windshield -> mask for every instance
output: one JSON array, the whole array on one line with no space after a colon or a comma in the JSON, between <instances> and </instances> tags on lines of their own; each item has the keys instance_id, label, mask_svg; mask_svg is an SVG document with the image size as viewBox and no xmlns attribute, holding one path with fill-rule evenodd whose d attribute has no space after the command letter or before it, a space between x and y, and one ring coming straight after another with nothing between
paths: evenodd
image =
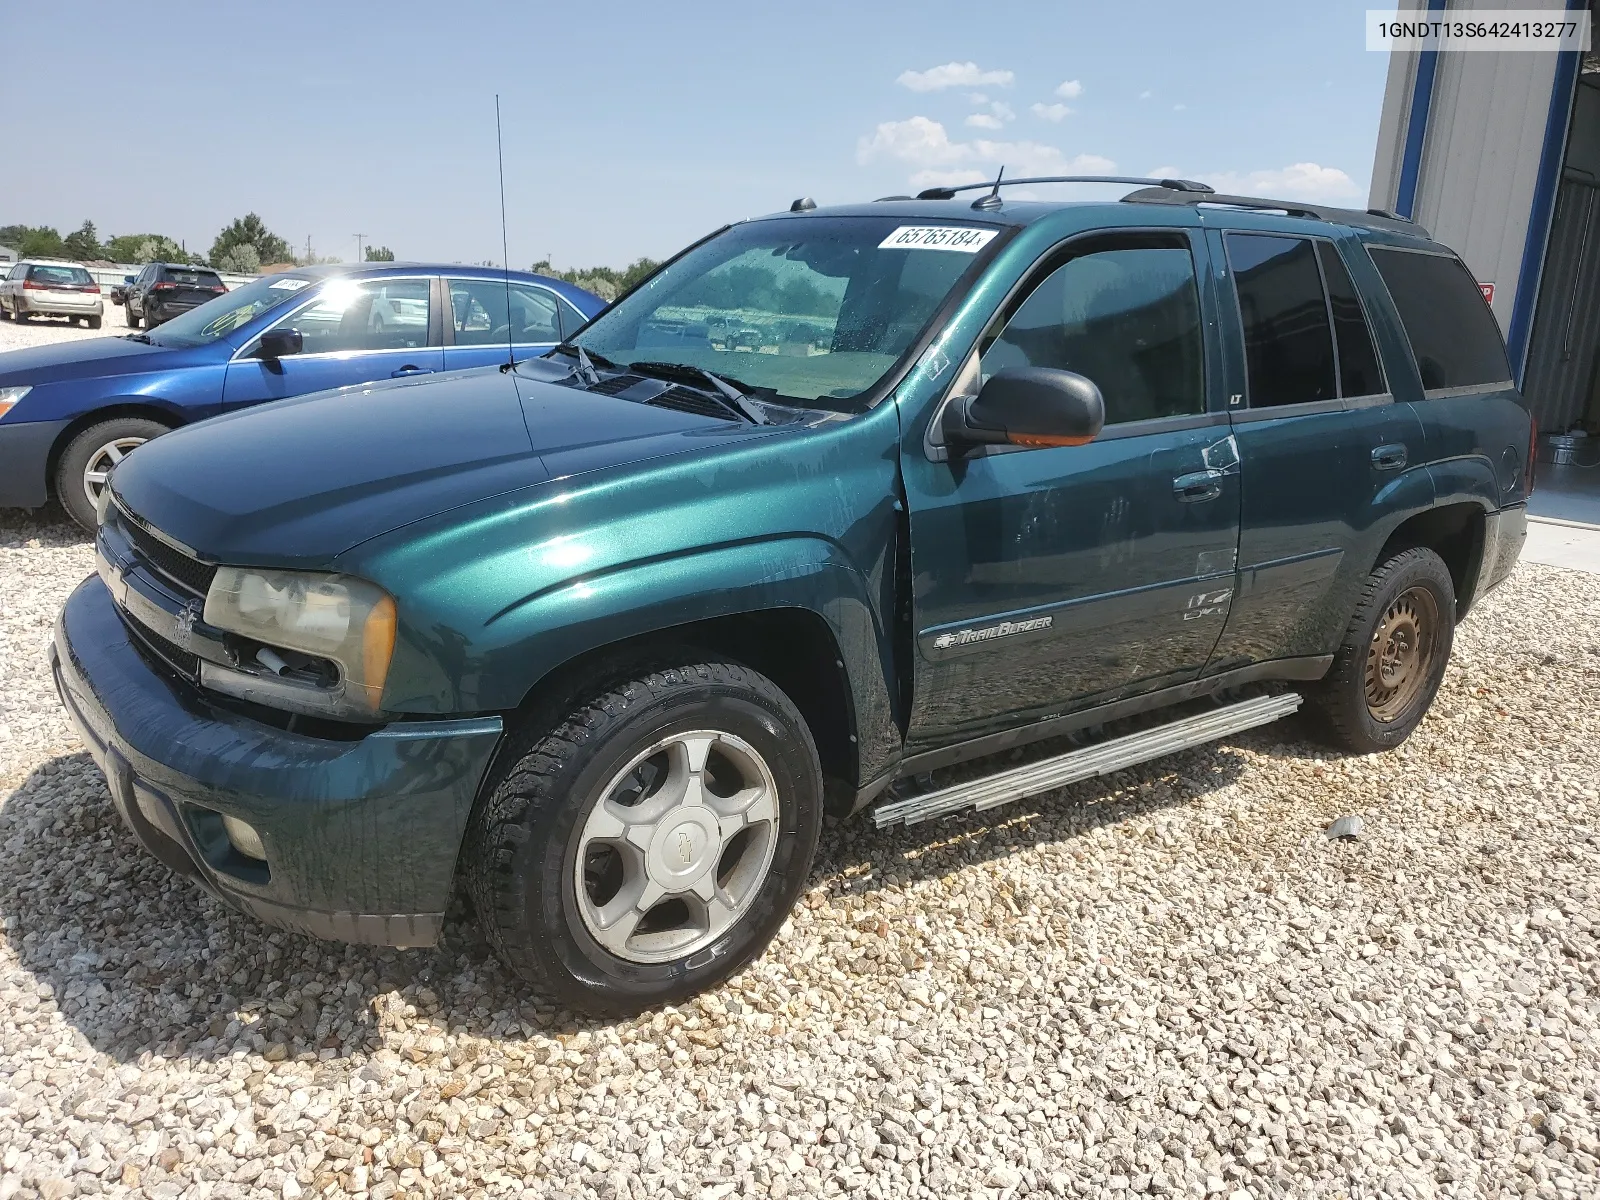
<instances>
[{"instance_id":1,"label":"windshield","mask_svg":"<svg viewBox=\"0 0 1600 1200\"><path fill-rule=\"evenodd\" d=\"M163 345L194 346L208 344L222 338L260 315L287 302L316 280L288 275L274 275L260 278L192 309L160 325L154 340Z\"/></svg>"},{"instance_id":2,"label":"windshield","mask_svg":"<svg viewBox=\"0 0 1600 1200\"><path fill-rule=\"evenodd\" d=\"M756 221L733 227L692 250L598 317L572 341L621 368L638 363L674 363L705 369L762 398L848 412L885 377L923 330L937 308L999 232L992 227L908 222L887 217L806 217Z\"/></svg>"}]
</instances>

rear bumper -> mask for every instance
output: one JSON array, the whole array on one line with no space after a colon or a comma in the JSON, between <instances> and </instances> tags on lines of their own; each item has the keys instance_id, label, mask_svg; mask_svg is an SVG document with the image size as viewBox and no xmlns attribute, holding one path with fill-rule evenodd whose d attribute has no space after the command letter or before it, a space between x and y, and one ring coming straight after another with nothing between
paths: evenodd
<instances>
[{"instance_id":1,"label":"rear bumper","mask_svg":"<svg viewBox=\"0 0 1600 1200\"><path fill-rule=\"evenodd\" d=\"M0 507L16 507L37 508L46 503L48 496L48 463L50 451L57 437L71 422L63 421L0 422Z\"/></svg>"},{"instance_id":2,"label":"rear bumper","mask_svg":"<svg viewBox=\"0 0 1600 1200\"><path fill-rule=\"evenodd\" d=\"M20 312L48 315L98 316L103 314L103 302L99 294L85 294L35 292L17 292L14 298Z\"/></svg>"},{"instance_id":3,"label":"rear bumper","mask_svg":"<svg viewBox=\"0 0 1600 1200\"><path fill-rule=\"evenodd\" d=\"M78 585L60 615L48 654L56 686L75 727L107 778L113 804L142 845L174 870L194 878L214 894L266 922L325 938L394 946L431 945L438 937L468 816L502 729L499 717L391 725L357 740L329 740L292 733L211 704L206 694L156 668L135 646L99 576ZM220 817L243 819L257 831L268 855L264 865L231 847Z\"/></svg>"}]
</instances>

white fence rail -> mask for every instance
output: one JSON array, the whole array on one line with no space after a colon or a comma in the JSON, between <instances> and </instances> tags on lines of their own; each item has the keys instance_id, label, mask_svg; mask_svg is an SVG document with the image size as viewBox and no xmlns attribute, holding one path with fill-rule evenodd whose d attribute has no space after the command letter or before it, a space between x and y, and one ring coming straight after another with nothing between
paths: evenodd
<instances>
[{"instance_id":1,"label":"white fence rail","mask_svg":"<svg viewBox=\"0 0 1600 1200\"><path fill-rule=\"evenodd\" d=\"M126 264L113 267L86 266L85 268L96 282L107 292L112 287L123 285L126 276L136 276L143 268L142 264ZM217 273L225 286L231 290L245 283L250 282L260 276L218 271Z\"/></svg>"}]
</instances>

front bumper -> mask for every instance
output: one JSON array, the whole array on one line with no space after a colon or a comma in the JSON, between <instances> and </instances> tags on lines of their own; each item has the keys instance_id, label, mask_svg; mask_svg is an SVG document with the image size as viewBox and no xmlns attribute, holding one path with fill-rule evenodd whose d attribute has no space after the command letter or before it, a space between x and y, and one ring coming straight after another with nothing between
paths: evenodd
<instances>
[{"instance_id":1,"label":"front bumper","mask_svg":"<svg viewBox=\"0 0 1600 1200\"><path fill-rule=\"evenodd\" d=\"M66 420L56 421L22 421L0 422L0 507L17 507L36 508L45 504L48 497L47 474L49 455L57 437L71 422Z\"/></svg>"},{"instance_id":2,"label":"front bumper","mask_svg":"<svg viewBox=\"0 0 1600 1200\"><path fill-rule=\"evenodd\" d=\"M154 666L133 641L99 576L88 578L70 595L57 623L48 654L57 689L85 745L106 775L113 804L142 844L171 868L195 878L217 896L269 923L325 938L393 946L431 946L438 937L466 825L479 785L503 730L500 717L392 724L356 740L331 740L290 732L219 706L198 689ZM238 853L222 831L223 814L248 822L259 834L268 855L265 865Z\"/></svg>"}]
</instances>

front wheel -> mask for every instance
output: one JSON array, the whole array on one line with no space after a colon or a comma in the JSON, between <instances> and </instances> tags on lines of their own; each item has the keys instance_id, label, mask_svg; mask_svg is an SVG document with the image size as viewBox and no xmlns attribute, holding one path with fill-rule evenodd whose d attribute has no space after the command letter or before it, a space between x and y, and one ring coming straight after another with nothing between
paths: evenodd
<instances>
[{"instance_id":1,"label":"front wheel","mask_svg":"<svg viewBox=\"0 0 1600 1200\"><path fill-rule=\"evenodd\" d=\"M672 1003L719 983L754 959L776 934L805 883L821 826L822 784L814 743L800 712L774 683L744 665L722 661L692 662L603 680L558 722L527 731L507 747L473 817L464 852L466 883L487 939L505 963L531 985L575 1011L614 1016Z\"/></svg>"},{"instance_id":2,"label":"front wheel","mask_svg":"<svg viewBox=\"0 0 1600 1200\"><path fill-rule=\"evenodd\" d=\"M145 418L121 417L99 423L78 434L62 452L57 469L56 484L57 496L71 517L87 530L95 531L97 502L113 466L130 452L150 439L168 431L166 426Z\"/></svg>"},{"instance_id":3,"label":"front wheel","mask_svg":"<svg viewBox=\"0 0 1600 1200\"><path fill-rule=\"evenodd\" d=\"M1405 740L1425 716L1439 688L1453 647L1456 601L1452 576L1440 556L1428 548L1414 548L1390 558L1371 573L1328 675L1309 693L1309 710L1325 740L1337 748L1364 754L1391 749Z\"/></svg>"}]
</instances>

